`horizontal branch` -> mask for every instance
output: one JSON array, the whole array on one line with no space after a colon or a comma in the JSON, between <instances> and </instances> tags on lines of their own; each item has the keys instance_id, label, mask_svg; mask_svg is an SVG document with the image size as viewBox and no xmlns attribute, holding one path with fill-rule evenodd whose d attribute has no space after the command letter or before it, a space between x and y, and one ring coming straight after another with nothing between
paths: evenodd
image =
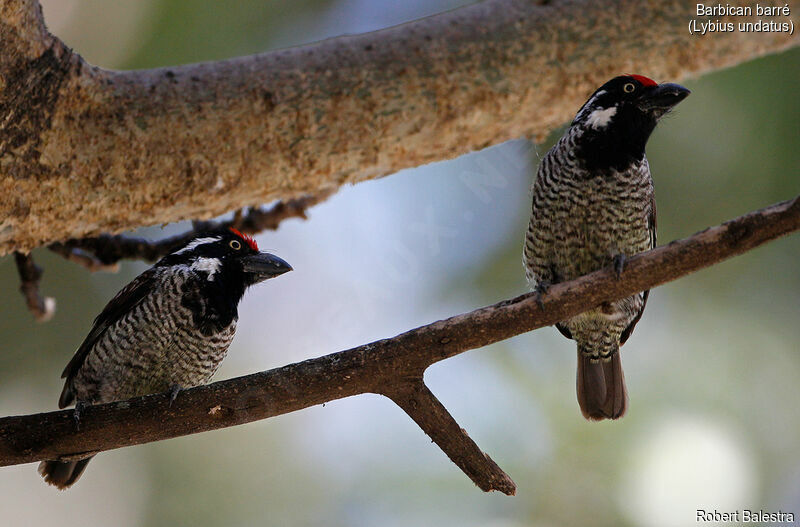
<instances>
[{"instance_id":1,"label":"horizontal branch","mask_svg":"<svg viewBox=\"0 0 800 527\"><path fill-rule=\"evenodd\" d=\"M72 410L0 418L0 466L71 456L112 449L242 424L291 412L336 399L364 393L384 394L403 408L480 488L513 493L513 483L488 457L477 453L478 449L421 382L426 368L437 361L563 320L608 301L614 301L654 287L752 249L768 241L800 229L800 197L780 203L630 258L620 279L612 269L600 270L572 281L553 285L542 299L531 293L409 331L397 336L336 353L260 373L218 382L182 392L170 408L168 395L152 395L127 401L87 407L82 413L80 431L75 428Z\"/></svg>"},{"instance_id":2,"label":"horizontal branch","mask_svg":"<svg viewBox=\"0 0 800 527\"><path fill-rule=\"evenodd\" d=\"M557 0L540 5L530 0L490 0L377 32L331 39L324 42L224 61L138 71L110 71L91 66L47 31L36 0L7 0L0 7L0 255L60 241L187 219L209 218L243 207L317 192L456 156L526 134L540 137L570 118L592 90L613 75L634 71L661 80L675 81L796 45L799 40L781 32L734 32L690 37L687 26L696 4L683 0ZM751 6L758 0L746 0L736 5Z\"/></svg>"}]
</instances>

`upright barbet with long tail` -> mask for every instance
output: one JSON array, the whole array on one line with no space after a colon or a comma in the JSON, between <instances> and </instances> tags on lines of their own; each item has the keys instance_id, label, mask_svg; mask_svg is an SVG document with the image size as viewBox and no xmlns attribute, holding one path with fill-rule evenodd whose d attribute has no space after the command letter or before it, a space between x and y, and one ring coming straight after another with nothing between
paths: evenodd
<instances>
[{"instance_id":1,"label":"upright barbet with long tail","mask_svg":"<svg viewBox=\"0 0 800 527\"><path fill-rule=\"evenodd\" d=\"M173 398L183 389L207 383L224 357L235 333L238 316L238 303L249 286L292 270L291 266L276 256L259 251L254 239L230 228L197 236L184 246L163 258L120 291L97 317L90 332L62 374L66 381L59 400L60 409L76 402L76 416L83 405L111 402L154 393L171 392ZM69 488L82 474L91 457L77 460L41 462L38 470L47 482L61 489Z\"/></svg>"},{"instance_id":2,"label":"upright barbet with long tail","mask_svg":"<svg viewBox=\"0 0 800 527\"><path fill-rule=\"evenodd\" d=\"M623 273L625 258L654 247L656 242L656 213L653 184L644 147L658 120L688 95L690 91L678 84L656 82L639 74L615 77L596 90L580 110L563 137L542 159L532 190L532 212L524 246L524 263L530 287L544 295L547 287L613 265L618 273ZM627 396L618 348L627 340L642 315L648 296L646 291L619 301L609 302L555 325L563 335L576 341L578 350L577 397L583 416L590 420L617 419L626 412Z\"/></svg>"}]
</instances>

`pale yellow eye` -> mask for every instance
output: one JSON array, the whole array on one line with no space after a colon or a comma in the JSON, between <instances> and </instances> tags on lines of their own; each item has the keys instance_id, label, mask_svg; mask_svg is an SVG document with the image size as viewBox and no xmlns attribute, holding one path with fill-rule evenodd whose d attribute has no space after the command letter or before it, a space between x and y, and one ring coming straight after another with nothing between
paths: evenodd
<instances>
[{"instance_id":1,"label":"pale yellow eye","mask_svg":"<svg viewBox=\"0 0 800 527\"><path fill-rule=\"evenodd\" d=\"M630 93L634 91L635 89L635 85L632 83L626 83L623 87L624 92L626 93Z\"/></svg>"},{"instance_id":2,"label":"pale yellow eye","mask_svg":"<svg viewBox=\"0 0 800 527\"><path fill-rule=\"evenodd\" d=\"M240 250L242 246L242 244L237 240L231 240L229 244L232 249L236 250Z\"/></svg>"}]
</instances>

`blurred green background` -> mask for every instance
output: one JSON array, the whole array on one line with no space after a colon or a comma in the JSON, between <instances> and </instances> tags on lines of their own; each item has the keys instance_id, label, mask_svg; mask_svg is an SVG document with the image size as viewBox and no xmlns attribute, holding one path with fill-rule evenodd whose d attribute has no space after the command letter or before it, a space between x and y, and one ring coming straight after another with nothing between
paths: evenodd
<instances>
[{"instance_id":1,"label":"blurred green background","mask_svg":"<svg viewBox=\"0 0 800 527\"><path fill-rule=\"evenodd\" d=\"M360 396L250 425L100 454L74 489L61 493L41 482L34 464L0 469L0 521L3 525L228 526L270 525L383 526L662 526L695 524L696 509L791 511L800 516L800 239L797 234L653 291L645 316L622 353L630 395L630 413L618 423L586 423L575 402L575 346L550 327L435 365L426 376L432 389L471 435L518 483L517 497L481 493L396 406L376 396ZM309 221L289 220L276 232L258 236L261 246L289 260L296 272L251 290L242 305L239 333L216 379L232 377L339 350L525 292L520 250L529 212L528 189L539 159L563 130L557 130L544 145L514 141L448 162L438 163L346 189L311 211ZM800 193L800 48L683 82L694 93L656 129L647 149L657 188L661 244ZM320 0L215 2L50 0L43 3L49 27L91 62L109 68L143 68L223 58L381 28L459 6L459 1ZM107 300L146 265L125 262L119 274L91 274L40 249L34 255L45 270L43 292L59 300L54 320L37 326L24 306L12 257L0 259L3 315L0 319L0 416L54 410L61 387L60 373ZM140 230L141 235L158 237L184 229L183 225Z\"/></svg>"}]
</instances>

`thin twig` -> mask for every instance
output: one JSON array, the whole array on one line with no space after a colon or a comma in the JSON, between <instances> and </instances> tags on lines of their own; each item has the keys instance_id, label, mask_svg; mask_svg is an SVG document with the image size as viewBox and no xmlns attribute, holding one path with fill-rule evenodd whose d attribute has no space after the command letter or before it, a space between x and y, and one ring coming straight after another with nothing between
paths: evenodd
<instances>
[{"instance_id":1,"label":"thin twig","mask_svg":"<svg viewBox=\"0 0 800 527\"><path fill-rule=\"evenodd\" d=\"M15 260L21 281L20 290L25 298L28 309L33 315L38 322L44 322L52 318L55 313L56 307L55 299L51 297L42 297L39 290L39 282L42 276L43 272L41 268L35 264L31 254L25 254L18 252L14 252Z\"/></svg>"},{"instance_id":2,"label":"thin twig","mask_svg":"<svg viewBox=\"0 0 800 527\"><path fill-rule=\"evenodd\" d=\"M53 243L48 248L52 251L57 254L72 262L82 266L92 272L100 271L111 272L118 272L120 266L116 263L110 264L105 264L93 255L82 249L77 247L71 248L59 243Z\"/></svg>"},{"instance_id":3,"label":"thin twig","mask_svg":"<svg viewBox=\"0 0 800 527\"><path fill-rule=\"evenodd\" d=\"M193 222L192 229L178 235L155 241L121 235L104 235L96 237L70 240L51 244L49 248L53 251L94 271L111 267L123 259L133 259L154 262L184 244L203 231L229 227L235 227L247 234L256 234L264 230L276 230L283 220L291 218L299 218L306 219L306 209L323 201L330 196L332 192L321 192L314 195L308 195L286 201L277 203L268 209L253 208L244 213L239 209L232 219L215 222L201 221Z\"/></svg>"},{"instance_id":4,"label":"thin twig","mask_svg":"<svg viewBox=\"0 0 800 527\"><path fill-rule=\"evenodd\" d=\"M68 260L83 266L90 271L106 271L115 272L119 269L118 262L123 259L140 259L152 262L157 260L185 243L202 231L232 227L249 234L256 234L264 230L276 230L283 220L296 217L306 219L306 209L325 200L331 195L333 191L326 191L277 203L268 209L254 208L248 210L238 209L230 220L217 222L199 221L192 221L192 229L181 234L156 241L117 235L105 235L97 237L72 240L50 244L47 248ZM40 316L39 306L50 306L55 310L55 300L51 298L43 299L39 298L35 281L27 282L23 279L23 290L29 307L39 321L46 321L52 316L52 312L42 311ZM35 267L26 267L27 271L34 270L41 276L41 269Z\"/></svg>"},{"instance_id":5,"label":"thin twig","mask_svg":"<svg viewBox=\"0 0 800 527\"><path fill-rule=\"evenodd\" d=\"M675 279L747 251L800 228L800 197L796 197L630 258L621 278L610 267L568 282L553 285L543 298L531 293L414 329L395 337L272 370L186 390L170 405L170 394L158 394L115 403L91 406L82 411L80 432L75 428L72 410L0 418L0 466L58 458L84 452L108 450L252 422L361 393L384 394L402 406L481 489L513 492L513 484L488 460L481 460L477 449L447 413L420 385L425 368L443 359L572 317L607 301L615 301ZM412 400L422 401L415 410Z\"/></svg>"}]
</instances>

